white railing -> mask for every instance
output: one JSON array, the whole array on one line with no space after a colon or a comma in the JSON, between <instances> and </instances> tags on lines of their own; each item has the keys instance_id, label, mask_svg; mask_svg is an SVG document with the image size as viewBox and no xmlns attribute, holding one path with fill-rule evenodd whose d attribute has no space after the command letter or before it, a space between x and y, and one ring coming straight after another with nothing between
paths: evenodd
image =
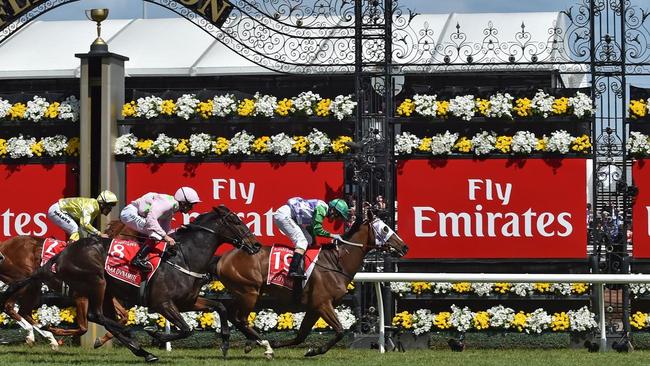
<instances>
[{"instance_id":1,"label":"white railing","mask_svg":"<svg viewBox=\"0 0 650 366\"><path fill-rule=\"evenodd\" d=\"M600 332L600 350L605 351L607 342L605 326L604 284L650 283L650 275L618 274L514 274L448 273L370 273L362 272L353 277L355 282L375 282L375 288L378 304L377 303L379 322L379 349L381 353L385 353L385 327L383 301L381 290L381 282L410 282L414 281L437 282L508 282L523 283L544 282L567 283L588 283L596 285L597 312Z\"/></svg>"}]
</instances>

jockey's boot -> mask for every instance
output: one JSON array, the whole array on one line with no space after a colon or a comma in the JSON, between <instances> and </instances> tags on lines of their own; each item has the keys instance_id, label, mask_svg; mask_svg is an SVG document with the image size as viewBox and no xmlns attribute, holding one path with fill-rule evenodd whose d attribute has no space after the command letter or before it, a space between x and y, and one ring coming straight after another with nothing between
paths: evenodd
<instances>
[{"instance_id":1,"label":"jockey's boot","mask_svg":"<svg viewBox=\"0 0 650 366\"><path fill-rule=\"evenodd\" d=\"M146 245L141 245L139 250L135 257L131 262L131 264L138 268L143 272L149 272L151 269L149 265L147 260L147 256L151 250L150 246L145 244Z\"/></svg>"},{"instance_id":2,"label":"jockey's boot","mask_svg":"<svg viewBox=\"0 0 650 366\"><path fill-rule=\"evenodd\" d=\"M296 279L304 279L305 276L302 264L303 260L303 254L298 253L294 252L291 263L290 264L288 273L288 277Z\"/></svg>"}]
</instances>

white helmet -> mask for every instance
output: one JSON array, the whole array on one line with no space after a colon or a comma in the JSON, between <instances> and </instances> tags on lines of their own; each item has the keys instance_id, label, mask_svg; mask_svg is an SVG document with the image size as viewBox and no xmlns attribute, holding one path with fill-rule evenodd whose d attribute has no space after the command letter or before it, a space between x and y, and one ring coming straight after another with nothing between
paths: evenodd
<instances>
[{"instance_id":1,"label":"white helmet","mask_svg":"<svg viewBox=\"0 0 650 366\"><path fill-rule=\"evenodd\" d=\"M197 203L201 202L197 193L193 188L189 187L180 187L176 192L174 196L175 200L179 202L186 202L194 204Z\"/></svg>"}]
</instances>

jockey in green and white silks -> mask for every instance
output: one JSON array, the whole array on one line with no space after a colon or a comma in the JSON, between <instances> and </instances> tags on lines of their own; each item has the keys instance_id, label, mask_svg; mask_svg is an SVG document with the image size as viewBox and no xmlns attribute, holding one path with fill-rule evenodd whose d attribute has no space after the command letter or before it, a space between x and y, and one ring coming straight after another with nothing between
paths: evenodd
<instances>
[{"instance_id":1,"label":"jockey in green and white silks","mask_svg":"<svg viewBox=\"0 0 650 366\"><path fill-rule=\"evenodd\" d=\"M330 233L323 228L323 220L327 217L331 219L349 220L349 209L347 203L341 199L335 199L326 204L323 200L313 199L304 199L299 197L295 197L288 200L288 202L273 213L274 223L279 230L291 240L295 247L288 275L295 278L304 278L304 271L302 267L302 259L308 246L315 243L315 237L325 237L335 239L341 239L340 235Z\"/></svg>"}]
</instances>

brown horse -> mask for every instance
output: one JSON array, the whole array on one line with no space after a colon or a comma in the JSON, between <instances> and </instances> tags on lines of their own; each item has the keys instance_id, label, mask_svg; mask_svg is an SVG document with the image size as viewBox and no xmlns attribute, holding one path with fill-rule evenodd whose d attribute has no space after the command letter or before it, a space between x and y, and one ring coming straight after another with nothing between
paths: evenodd
<instances>
[{"instance_id":1,"label":"brown horse","mask_svg":"<svg viewBox=\"0 0 650 366\"><path fill-rule=\"evenodd\" d=\"M333 328L336 334L334 338L322 347L308 350L305 356L313 356L325 353L344 336L343 329L334 310L347 292L347 286L361 267L365 256L372 249L387 251L402 257L409 249L399 236L381 220L376 218L369 210L367 220L357 220L344 236L342 241L332 248L323 248L314 269L299 298L299 304L307 310L295 339L277 343L272 347L283 347L302 343L310 332L316 321L321 317ZM232 306L229 312L231 322L249 339L266 348L265 355L269 358L273 358L273 349L268 341L262 339L257 332L248 325L248 316L263 293L271 294L288 302L293 299L291 291L283 287L267 285L267 271L269 264L270 247L264 247L258 253L251 255L240 249L231 250L218 260L215 273L232 295L233 299Z\"/></svg>"},{"instance_id":2,"label":"brown horse","mask_svg":"<svg viewBox=\"0 0 650 366\"><path fill-rule=\"evenodd\" d=\"M87 312L88 306L87 298L78 296L74 297L77 315L76 320L78 328L68 329L49 327L45 330L41 329L32 317L32 312L40 302L41 296L41 284L34 284L23 289L8 299L3 305L5 313L17 322L21 327L27 331L26 342L31 346L35 341L34 330L49 341L52 349L57 350L62 341L58 342L53 335L60 336L79 336L85 334L88 328ZM26 236L18 236L0 243L0 280L8 285L25 279L35 272L40 266L42 249L45 238ZM126 322L128 312L115 300L114 305L121 319ZM111 333L107 333L96 341L96 347L103 345L112 338ZM49 288L62 288L62 282L53 278L46 282ZM18 302L20 306L19 311L15 312L14 305Z\"/></svg>"}]
</instances>

